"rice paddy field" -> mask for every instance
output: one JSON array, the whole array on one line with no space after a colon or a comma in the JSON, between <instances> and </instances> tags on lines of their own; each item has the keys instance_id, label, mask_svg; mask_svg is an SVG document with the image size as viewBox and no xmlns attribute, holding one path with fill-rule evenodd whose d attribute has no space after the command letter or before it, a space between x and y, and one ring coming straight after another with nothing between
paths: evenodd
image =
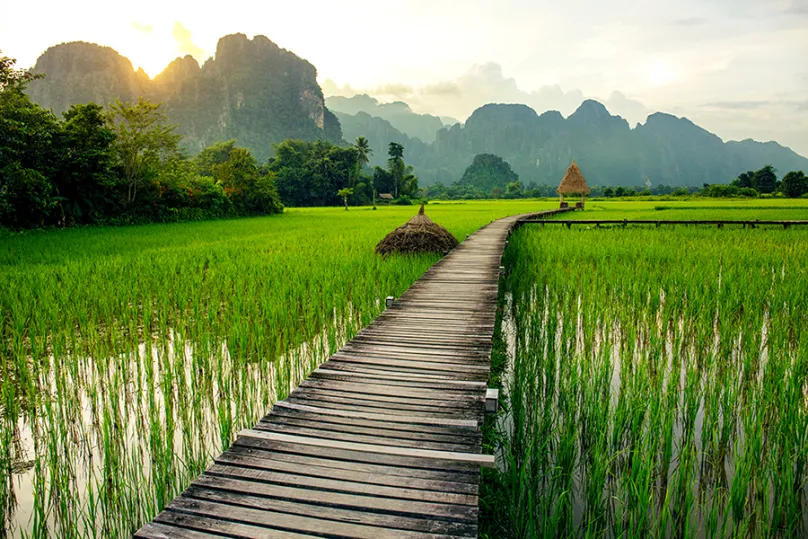
<instances>
[{"instance_id":1,"label":"rice paddy field","mask_svg":"<svg viewBox=\"0 0 808 539\"><path fill-rule=\"evenodd\" d=\"M572 229L526 225L513 236L505 255L509 274L502 286L505 408L492 433L501 468L484 483L485 534L491 537L797 536L806 533L806 462L808 447L808 346L806 332L808 230L673 228ZM212 222L0 234L0 537L127 537L188 485L243 428L252 425L305 376L382 310L385 296L398 296L437 260L437 256L377 257L372 250L381 237L416 213L413 207L289 209L281 216ZM808 201L593 201L586 210L560 218L651 218L808 219ZM498 217L557 207L554 200L428 204L426 214L461 238Z\"/></svg>"},{"instance_id":2,"label":"rice paddy field","mask_svg":"<svg viewBox=\"0 0 808 539\"><path fill-rule=\"evenodd\" d=\"M505 257L508 275L500 289L505 310L500 334L505 356L501 375L508 402L494 430L500 470L485 477L484 526L488 537L808 537L808 269L808 228L770 228L655 226L571 227L525 225L512 235ZM561 215L558 219L808 219L805 205L770 202L593 202L583 212Z\"/></svg>"},{"instance_id":3,"label":"rice paddy field","mask_svg":"<svg viewBox=\"0 0 808 539\"><path fill-rule=\"evenodd\" d=\"M434 256L378 258L373 249L381 237L416 213L416 206L351 209L291 209L282 215L253 219L117 228L95 228L0 235L0 422L0 503L3 531L18 537L128 537L190 483L231 441L240 429L251 426L308 373L382 310L385 296L398 296L438 258ZM549 201L428 205L428 213L461 239L495 218L553 206Z\"/></svg>"}]
</instances>

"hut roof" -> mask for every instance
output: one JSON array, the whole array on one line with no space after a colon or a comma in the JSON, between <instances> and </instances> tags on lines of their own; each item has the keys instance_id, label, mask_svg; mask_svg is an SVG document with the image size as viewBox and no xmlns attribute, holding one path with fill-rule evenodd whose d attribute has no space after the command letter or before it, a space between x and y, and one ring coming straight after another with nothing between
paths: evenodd
<instances>
[{"instance_id":1,"label":"hut roof","mask_svg":"<svg viewBox=\"0 0 808 539\"><path fill-rule=\"evenodd\" d=\"M382 193L378 196L382 199L391 200L394 198L392 194L388 193Z\"/></svg>"},{"instance_id":2,"label":"hut roof","mask_svg":"<svg viewBox=\"0 0 808 539\"><path fill-rule=\"evenodd\" d=\"M581 171L573 159L572 163L567 170L557 190L557 194L587 194L591 191L587 184Z\"/></svg>"},{"instance_id":3,"label":"hut roof","mask_svg":"<svg viewBox=\"0 0 808 539\"><path fill-rule=\"evenodd\" d=\"M424 212L424 205L421 205L418 213L406 223L388 234L376 247L376 253L386 255L394 252L403 253L434 252L442 253L447 252L459 244L457 239L444 228L432 221Z\"/></svg>"}]
</instances>

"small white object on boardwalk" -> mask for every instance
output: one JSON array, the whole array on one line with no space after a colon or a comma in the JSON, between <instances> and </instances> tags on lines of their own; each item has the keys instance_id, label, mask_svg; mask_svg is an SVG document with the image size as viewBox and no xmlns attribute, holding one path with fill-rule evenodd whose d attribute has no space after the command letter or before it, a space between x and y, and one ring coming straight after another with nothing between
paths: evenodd
<instances>
[{"instance_id":1,"label":"small white object on boardwalk","mask_svg":"<svg viewBox=\"0 0 808 539\"><path fill-rule=\"evenodd\" d=\"M477 537L479 466L494 466L494 456L482 454L481 424L486 410L496 407L495 397L487 389L496 314L501 255L510 232L519 216L497 220L472 235L429 270L379 316L317 370L252 429L241 432L229 450L218 457L213 465L151 522L134 534L140 538L180 538L199 539L227 537L297 538L330 536L373 539L396 538Z\"/></svg>"}]
</instances>

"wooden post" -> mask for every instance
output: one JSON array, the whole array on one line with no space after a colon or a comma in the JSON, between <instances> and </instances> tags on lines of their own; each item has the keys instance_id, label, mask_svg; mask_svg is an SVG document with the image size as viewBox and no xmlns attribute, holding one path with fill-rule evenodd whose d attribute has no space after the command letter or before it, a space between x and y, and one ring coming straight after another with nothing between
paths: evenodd
<instances>
[{"instance_id":1,"label":"wooden post","mask_svg":"<svg viewBox=\"0 0 808 539\"><path fill-rule=\"evenodd\" d=\"M486 393L485 410L487 414L490 413L496 413L498 410L498 389L492 388L487 388Z\"/></svg>"}]
</instances>

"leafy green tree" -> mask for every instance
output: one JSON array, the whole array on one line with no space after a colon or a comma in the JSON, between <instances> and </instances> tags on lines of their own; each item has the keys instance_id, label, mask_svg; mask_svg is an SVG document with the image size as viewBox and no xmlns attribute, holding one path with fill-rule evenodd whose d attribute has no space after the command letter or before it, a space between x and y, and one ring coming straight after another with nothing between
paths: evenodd
<instances>
[{"instance_id":1,"label":"leafy green tree","mask_svg":"<svg viewBox=\"0 0 808 539\"><path fill-rule=\"evenodd\" d=\"M749 171L739 174L737 178L730 183L736 187L743 188L749 188L753 187L753 183L755 172L753 171Z\"/></svg>"},{"instance_id":2,"label":"leafy green tree","mask_svg":"<svg viewBox=\"0 0 808 539\"><path fill-rule=\"evenodd\" d=\"M139 188L144 185L149 178L154 177L161 162L177 154L179 150L178 145L182 137L175 133L176 126L168 124L166 115L160 110L161 105L152 103L141 97L136 104L123 103L118 99L110 105L107 118L108 124L116 136L115 151L122 170L127 189L126 204L131 205L135 202Z\"/></svg>"},{"instance_id":3,"label":"leafy green tree","mask_svg":"<svg viewBox=\"0 0 808 539\"><path fill-rule=\"evenodd\" d=\"M338 191L337 194L339 197L343 198L345 210L348 211L348 198L353 195L355 189L351 188L343 188Z\"/></svg>"},{"instance_id":4,"label":"leafy green tree","mask_svg":"<svg viewBox=\"0 0 808 539\"><path fill-rule=\"evenodd\" d=\"M780 185L780 189L784 195L790 198L795 198L800 197L808 193L808 177L801 171L791 171L784 176Z\"/></svg>"},{"instance_id":5,"label":"leafy green tree","mask_svg":"<svg viewBox=\"0 0 808 539\"><path fill-rule=\"evenodd\" d=\"M394 190L394 179L392 175L388 170L378 166L374 167L373 181L372 181L376 189L381 193L392 193Z\"/></svg>"},{"instance_id":6,"label":"leafy green tree","mask_svg":"<svg viewBox=\"0 0 808 539\"><path fill-rule=\"evenodd\" d=\"M24 90L25 86L33 80L43 78L44 74L34 74L27 70L15 68L16 60L2 55L2 51L0 51L0 92L10 89Z\"/></svg>"},{"instance_id":7,"label":"leafy green tree","mask_svg":"<svg viewBox=\"0 0 808 539\"><path fill-rule=\"evenodd\" d=\"M229 155L227 161L213 166L213 175L218 184L222 186L226 195L232 200L237 211L241 214L260 214L277 213L283 210L274 182L274 174L266 175L261 175L255 159L246 148L234 148Z\"/></svg>"},{"instance_id":8,"label":"leafy green tree","mask_svg":"<svg viewBox=\"0 0 808 539\"><path fill-rule=\"evenodd\" d=\"M356 149L339 147L325 141L306 142L298 140L287 140L276 146L276 156L269 164L269 170L276 174L276 181L279 194L284 204L295 206L322 206L342 204L343 200L336 194L338 190L351 186L357 160Z\"/></svg>"},{"instance_id":9,"label":"leafy green tree","mask_svg":"<svg viewBox=\"0 0 808 539\"><path fill-rule=\"evenodd\" d=\"M31 78L14 68L14 61L4 57L0 61L0 225L12 228L27 228L54 224L53 213L58 200L51 179L58 168L59 152L54 141L58 140L61 127L53 113L33 103L23 91L24 85Z\"/></svg>"},{"instance_id":10,"label":"leafy green tree","mask_svg":"<svg viewBox=\"0 0 808 539\"><path fill-rule=\"evenodd\" d=\"M106 123L104 108L94 103L71 106L64 114L64 120L57 145L60 155L58 171L53 178L59 202L60 220L65 224L82 223L87 224L94 223L116 210L116 190L119 180L113 168L115 135Z\"/></svg>"},{"instance_id":11,"label":"leafy green tree","mask_svg":"<svg viewBox=\"0 0 808 539\"><path fill-rule=\"evenodd\" d=\"M225 162L229 159L231 153L236 146L236 139L229 139L231 140L217 142L203 149L194 159L198 173L204 176L214 176L213 172L214 166L219 165Z\"/></svg>"},{"instance_id":12,"label":"leafy green tree","mask_svg":"<svg viewBox=\"0 0 808 539\"><path fill-rule=\"evenodd\" d=\"M767 165L754 173L751 186L760 193L773 193L777 188L777 182L776 171L772 165Z\"/></svg>"},{"instance_id":13,"label":"leafy green tree","mask_svg":"<svg viewBox=\"0 0 808 539\"><path fill-rule=\"evenodd\" d=\"M518 180L513 182L508 183L505 190L505 197L514 199L517 198L522 198L524 190L522 184Z\"/></svg>"}]
</instances>

